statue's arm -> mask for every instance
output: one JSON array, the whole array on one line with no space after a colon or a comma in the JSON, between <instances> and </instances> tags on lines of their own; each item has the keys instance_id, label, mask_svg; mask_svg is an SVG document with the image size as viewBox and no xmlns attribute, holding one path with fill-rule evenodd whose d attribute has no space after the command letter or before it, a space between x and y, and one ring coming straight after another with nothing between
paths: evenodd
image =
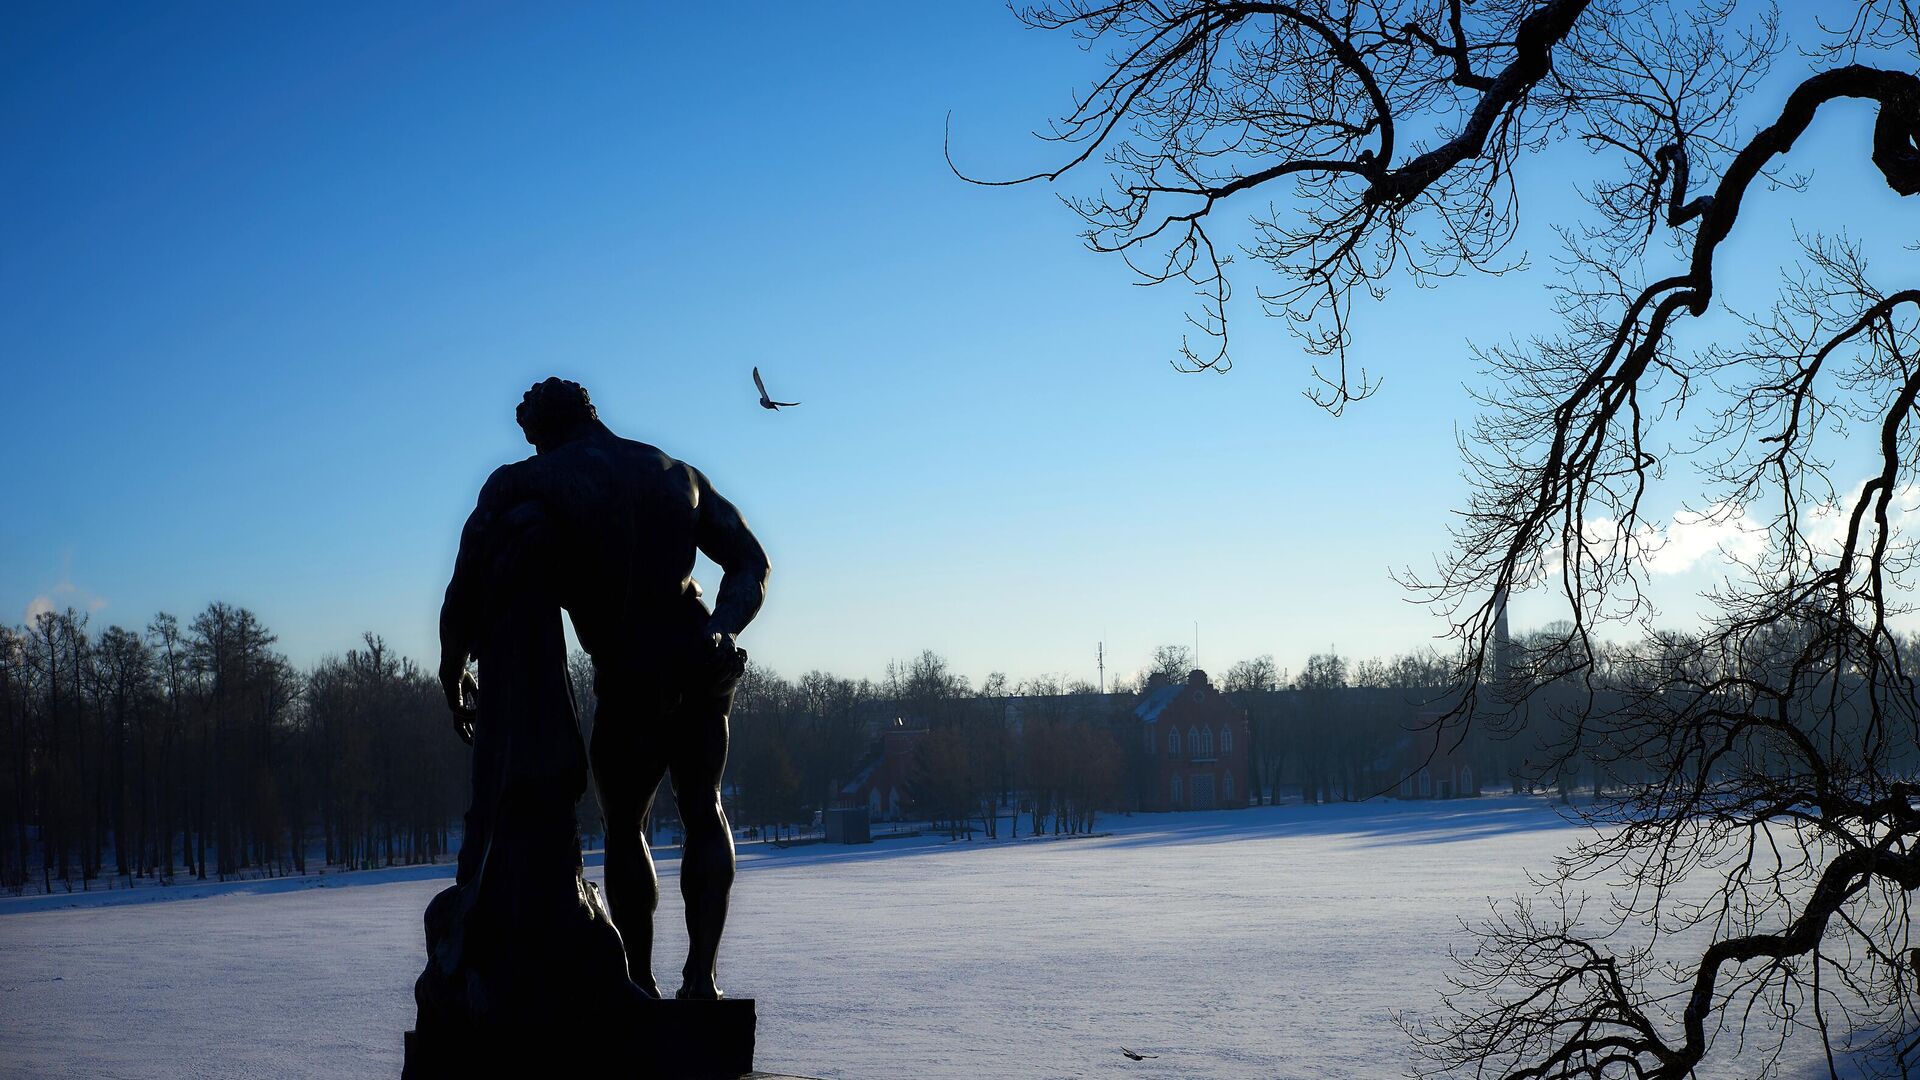
<instances>
[{"instance_id":1,"label":"statue's arm","mask_svg":"<svg viewBox=\"0 0 1920 1080\"><path fill-rule=\"evenodd\" d=\"M464 525L453 573L446 591L440 618L441 655L438 674L448 705L459 718L469 714L461 695L461 679L477 644L483 598L480 591L484 575L481 563L485 556L489 527L504 503L508 479L503 468L495 472L483 487L476 506Z\"/></svg>"},{"instance_id":2,"label":"statue's arm","mask_svg":"<svg viewBox=\"0 0 1920 1080\"><path fill-rule=\"evenodd\" d=\"M696 538L700 550L722 568L723 576L709 623L709 633L721 635L728 639L740 633L754 618L764 601L770 569L766 553L733 505L715 491L704 475L692 470L698 493L699 524Z\"/></svg>"}]
</instances>

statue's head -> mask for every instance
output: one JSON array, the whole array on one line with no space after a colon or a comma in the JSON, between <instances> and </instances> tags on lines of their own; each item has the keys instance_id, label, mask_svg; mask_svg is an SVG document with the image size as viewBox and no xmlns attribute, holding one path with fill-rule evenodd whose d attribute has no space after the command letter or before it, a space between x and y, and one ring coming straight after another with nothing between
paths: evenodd
<instances>
[{"instance_id":1,"label":"statue's head","mask_svg":"<svg viewBox=\"0 0 1920 1080\"><path fill-rule=\"evenodd\" d=\"M566 442L598 423L597 412L585 388L576 382L551 377L531 387L516 410L516 419L529 443L543 452Z\"/></svg>"}]
</instances>

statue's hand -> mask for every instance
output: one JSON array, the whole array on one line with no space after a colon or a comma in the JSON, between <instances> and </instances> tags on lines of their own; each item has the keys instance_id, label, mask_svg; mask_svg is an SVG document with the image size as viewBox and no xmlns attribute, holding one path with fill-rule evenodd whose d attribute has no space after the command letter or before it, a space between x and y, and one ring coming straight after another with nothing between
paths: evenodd
<instances>
[{"instance_id":1,"label":"statue's hand","mask_svg":"<svg viewBox=\"0 0 1920 1080\"><path fill-rule=\"evenodd\" d=\"M477 716L477 679L462 665L457 668L443 666L439 676L448 706L453 716L456 733L468 744L473 742L474 723Z\"/></svg>"},{"instance_id":2,"label":"statue's hand","mask_svg":"<svg viewBox=\"0 0 1920 1080\"><path fill-rule=\"evenodd\" d=\"M731 692L744 674L748 658L747 653L735 644L735 636L730 633L715 633L710 636L715 648L710 663L712 693L717 697Z\"/></svg>"}]
</instances>

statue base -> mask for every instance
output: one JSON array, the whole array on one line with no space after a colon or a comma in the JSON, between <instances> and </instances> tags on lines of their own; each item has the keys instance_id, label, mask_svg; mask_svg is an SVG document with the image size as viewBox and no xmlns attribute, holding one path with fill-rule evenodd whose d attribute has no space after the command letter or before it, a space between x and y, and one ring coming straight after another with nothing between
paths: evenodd
<instances>
[{"instance_id":1,"label":"statue base","mask_svg":"<svg viewBox=\"0 0 1920 1080\"><path fill-rule=\"evenodd\" d=\"M561 1041L528 1042L523 1045L479 1044L456 1033L406 1031L403 1080L490 1075L536 1068L540 1072L586 1064L629 1080L739 1080L753 1073L756 1020L754 1000L726 998L717 1001L664 999L637 1002L606 1026L579 1030Z\"/></svg>"}]
</instances>

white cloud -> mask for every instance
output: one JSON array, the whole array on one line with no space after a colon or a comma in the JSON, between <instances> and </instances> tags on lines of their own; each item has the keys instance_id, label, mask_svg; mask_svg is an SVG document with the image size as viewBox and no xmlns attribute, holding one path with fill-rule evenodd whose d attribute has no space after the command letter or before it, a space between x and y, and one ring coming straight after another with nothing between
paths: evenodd
<instances>
[{"instance_id":1,"label":"white cloud","mask_svg":"<svg viewBox=\"0 0 1920 1080\"><path fill-rule=\"evenodd\" d=\"M1658 575L1675 575L1688 572L1709 557L1718 556L1729 561L1751 562L1767 548L1768 540L1766 528L1743 507L1716 504L1703 512L1681 511L1663 528L1648 527L1641 535L1647 572Z\"/></svg>"},{"instance_id":2,"label":"white cloud","mask_svg":"<svg viewBox=\"0 0 1920 1080\"><path fill-rule=\"evenodd\" d=\"M1842 493L1836 501L1819 503L1810 508L1803 517L1802 531L1812 551L1829 559L1836 559L1847 536L1854 504L1865 484L1864 480L1848 488L1840 489ZM1920 486L1909 484L1895 490L1888 508L1890 546L1913 540L1920 525ZM1862 521L1862 543L1866 544L1874 523L1870 515Z\"/></svg>"},{"instance_id":3,"label":"white cloud","mask_svg":"<svg viewBox=\"0 0 1920 1080\"><path fill-rule=\"evenodd\" d=\"M24 613L24 621L29 627L40 614L72 608L90 613L99 612L109 605L107 599L79 586L74 583L71 570L71 554L64 559L61 580L38 594L28 604Z\"/></svg>"},{"instance_id":4,"label":"white cloud","mask_svg":"<svg viewBox=\"0 0 1920 1080\"><path fill-rule=\"evenodd\" d=\"M1724 562L1753 562L1777 542L1766 522L1748 508L1719 502L1703 512L1680 511L1664 526L1647 526L1635 537L1642 544L1647 572L1658 575L1683 574L1717 558ZM1836 559L1847 535L1853 503L1865 481L1842 490L1839 500L1814 503L1803 508L1799 524L1802 541L1817 558ZM1908 484L1894 492L1887 515L1893 545L1913 540L1920 532L1920 485Z\"/></svg>"},{"instance_id":5,"label":"white cloud","mask_svg":"<svg viewBox=\"0 0 1920 1080\"><path fill-rule=\"evenodd\" d=\"M1703 568L1725 574L1735 562L1751 563L1761 558L1777 542L1766 520L1744 505L1714 503L1703 511L1681 510L1667 522L1642 524L1629 538L1613 517L1594 517L1583 522L1582 537L1586 548L1602 559L1630 556L1651 576L1673 577ZM1839 501L1814 503L1803 509L1799 525L1804 544L1818 557L1836 558L1847 531L1851 506L1848 495ZM1889 523L1895 544L1920 538L1920 485L1906 485L1896 492L1889 509ZM1558 551L1548 557L1546 572L1558 572ZM1856 497L1861 484L1850 489Z\"/></svg>"}]
</instances>

